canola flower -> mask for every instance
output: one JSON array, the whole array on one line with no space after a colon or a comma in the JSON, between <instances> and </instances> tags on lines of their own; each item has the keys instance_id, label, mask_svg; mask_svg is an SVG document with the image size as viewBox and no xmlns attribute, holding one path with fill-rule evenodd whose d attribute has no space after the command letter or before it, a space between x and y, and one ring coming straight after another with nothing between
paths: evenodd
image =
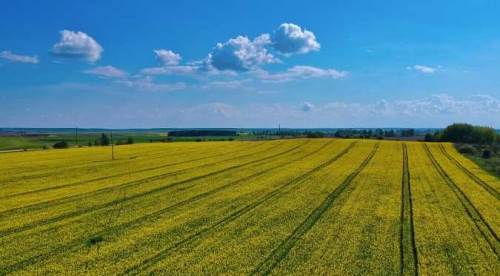
<instances>
[{"instance_id":1,"label":"canola flower","mask_svg":"<svg viewBox=\"0 0 500 276\"><path fill-rule=\"evenodd\" d=\"M105 275L114 274L322 274L349 275L384 274L427 275L478 274L491 275L500 270L498 259L499 245L497 236L500 220L500 205L497 197L500 181L482 170L455 150L451 144L339 139L297 139L272 141L141 144L115 147L116 160L111 160L109 148L101 147L3 154L0 162L0 275L83 274Z\"/></svg>"}]
</instances>

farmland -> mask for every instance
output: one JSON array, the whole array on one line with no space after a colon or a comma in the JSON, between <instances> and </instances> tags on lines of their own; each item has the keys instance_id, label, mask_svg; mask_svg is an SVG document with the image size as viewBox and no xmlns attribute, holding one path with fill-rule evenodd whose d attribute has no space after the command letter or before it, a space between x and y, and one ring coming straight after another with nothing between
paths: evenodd
<instances>
[{"instance_id":1,"label":"farmland","mask_svg":"<svg viewBox=\"0 0 500 276\"><path fill-rule=\"evenodd\" d=\"M267 141L197 142L137 144L115 147L115 160L111 160L110 147L95 147L0 154L0 274L79 274L86 273L103 275L116 274L281 274L392 275L396 274L493 275L500 270L499 254L500 208L499 197L500 181L457 152L452 144L345 139L291 139Z\"/></svg>"}]
</instances>

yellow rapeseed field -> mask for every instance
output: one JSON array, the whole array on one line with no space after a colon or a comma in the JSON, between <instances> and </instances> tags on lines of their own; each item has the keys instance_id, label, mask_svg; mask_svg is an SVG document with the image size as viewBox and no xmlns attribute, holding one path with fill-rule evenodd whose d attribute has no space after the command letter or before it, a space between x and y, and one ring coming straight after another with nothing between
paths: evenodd
<instances>
[{"instance_id":1,"label":"yellow rapeseed field","mask_svg":"<svg viewBox=\"0 0 500 276\"><path fill-rule=\"evenodd\" d=\"M85 274L99 275L246 274L308 275L313 274L352 275L446 275L469 274L496 275L500 269L500 243L498 237L500 226L499 179L489 174L458 153L451 144L347 139L291 139L268 141L257 141L158 143L116 146L113 161L108 147L98 147L11 153L0 154L0 274L16 275Z\"/></svg>"}]
</instances>

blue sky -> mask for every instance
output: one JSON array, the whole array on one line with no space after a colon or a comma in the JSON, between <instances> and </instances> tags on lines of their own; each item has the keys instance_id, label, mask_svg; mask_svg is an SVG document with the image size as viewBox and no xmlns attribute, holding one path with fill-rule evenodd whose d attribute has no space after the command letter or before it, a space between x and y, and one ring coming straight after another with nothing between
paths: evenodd
<instances>
[{"instance_id":1,"label":"blue sky","mask_svg":"<svg viewBox=\"0 0 500 276\"><path fill-rule=\"evenodd\" d=\"M111 128L154 127L275 127L279 124L285 127L442 127L457 120L500 128L500 3L496 1L351 1L184 1L86 1L9 1L2 4L0 12L0 127L107 127Z\"/></svg>"}]
</instances>

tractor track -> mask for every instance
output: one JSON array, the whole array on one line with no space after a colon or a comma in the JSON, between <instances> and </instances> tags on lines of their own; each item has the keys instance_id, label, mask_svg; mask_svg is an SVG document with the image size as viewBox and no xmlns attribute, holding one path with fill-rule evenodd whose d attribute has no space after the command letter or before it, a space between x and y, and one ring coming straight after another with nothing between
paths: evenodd
<instances>
[{"instance_id":1,"label":"tractor track","mask_svg":"<svg viewBox=\"0 0 500 276\"><path fill-rule=\"evenodd\" d=\"M428 146L424 142L423 146L425 150L433 165L443 180L444 180L454 193L461 204L465 210L467 214L488 244L497 257L497 259L499 258L500 242L497 235L493 229L476 208L465 194L448 175L437 161L430 150Z\"/></svg>"},{"instance_id":2,"label":"tractor track","mask_svg":"<svg viewBox=\"0 0 500 276\"><path fill-rule=\"evenodd\" d=\"M76 182L39 189L18 193L7 195L0 197L0 199L6 199L14 197L23 196L31 194L64 188L76 186L83 185L99 181L107 180L113 178L123 176L128 176L149 171L160 169L182 164L198 161L212 158L226 154L224 152L220 153L209 156L193 159L181 161L165 164L158 166L151 167L138 170L100 177Z\"/></svg>"},{"instance_id":3,"label":"tractor track","mask_svg":"<svg viewBox=\"0 0 500 276\"><path fill-rule=\"evenodd\" d=\"M56 169L49 172L45 172L36 174L27 175L23 175L16 177L11 178L11 182L18 180L25 180L34 179L47 176L50 176L61 171L66 171L69 169L76 169L88 167L89 163L103 162L110 161L109 158L105 160L86 160L88 163L82 164L80 163L61 168ZM171 152L163 151L159 153L156 151L152 151L140 152L146 154L152 153L154 154L148 155L147 160L153 160L160 159L166 155L164 154L177 154L181 152L181 150L176 150L175 152ZM59 158L47 161L55 161L72 160L73 158L65 157L63 158ZM124 159L118 159L113 162L129 161L131 158L137 161L137 159L131 157ZM245 150L253 146L245 146L240 150ZM189 150L189 152L196 152L195 148ZM10 170L8 169L1 169L0 174L5 170ZM257 147L264 145L264 143L260 143ZM25 161L24 163L31 163L31 161ZM203 154L210 153L210 151L208 151ZM144 160L144 158L137 158L141 160ZM110 162L106 165L112 165ZM95 165L96 168L99 165ZM134 157L139 157L138 155Z\"/></svg>"},{"instance_id":4,"label":"tractor track","mask_svg":"<svg viewBox=\"0 0 500 276\"><path fill-rule=\"evenodd\" d=\"M260 263L257 268L250 274L267 275L284 259L295 245L297 241L311 229L322 216L325 212L329 210L337 197L343 192L360 172L366 167L377 151L379 147L379 143L375 144L373 149L361 164L336 188L330 193L314 211L310 213L308 217L277 247L268 255L264 261Z\"/></svg>"},{"instance_id":5,"label":"tractor track","mask_svg":"<svg viewBox=\"0 0 500 276\"><path fill-rule=\"evenodd\" d=\"M158 187L149 191L118 199L102 204L66 213L50 218L36 221L17 227L8 228L0 231L0 238L13 234L29 230L39 226L54 223L62 220L98 210L109 207L131 200L154 194L194 181L221 174L231 170L260 162L283 155L306 145L306 142L284 151L259 159L232 166L206 174L171 183L167 185ZM137 185L136 180L127 184L132 184ZM96 195L93 191L90 195L91 197ZM118 186L113 186L112 188L116 188ZM44 206L45 207L49 207L52 205ZM124 185L118 185L121 187Z\"/></svg>"},{"instance_id":6,"label":"tractor track","mask_svg":"<svg viewBox=\"0 0 500 276\"><path fill-rule=\"evenodd\" d=\"M497 190L492 187L487 183L475 175L447 152L443 145L441 143L440 148L441 152L461 170L471 179L498 200L499 198L500 200L500 194Z\"/></svg>"},{"instance_id":7,"label":"tractor track","mask_svg":"<svg viewBox=\"0 0 500 276\"><path fill-rule=\"evenodd\" d=\"M40 202L11 209L0 212L0 218L4 217L13 213L20 212L18 211L30 212L53 206L70 202L77 199L82 199L106 193L110 191L117 190L121 188L126 188L135 186L153 181L162 179L170 176L174 176L187 171L211 166L246 157L251 157L269 151L269 148L261 151L251 153L209 163L195 166L161 174L138 179L120 184L106 187L91 191L46 201ZM301 144L304 145L308 142ZM255 161L261 161L260 160L253 160Z\"/></svg>"},{"instance_id":8,"label":"tractor track","mask_svg":"<svg viewBox=\"0 0 500 276\"><path fill-rule=\"evenodd\" d=\"M285 183L269 193L268 193L257 200L232 213L228 216L220 220L214 224L193 234L169 247L162 250L150 258L144 260L139 264L125 270L121 275L136 274L142 270L149 268L183 246L190 244L203 236L215 230L219 227L223 226L237 219L253 210L262 204L273 198L277 197L285 193L287 187L298 187L293 185L301 183L314 173L330 165L343 156L348 153L351 148L357 143L353 142L346 148L337 154L332 158L324 162L299 176L291 181Z\"/></svg>"},{"instance_id":9,"label":"tractor track","mask_svg":"<svg viewBox=\"0 0 500 276\"><path fill-rule=\"evenodd\" d=\"M400 238L400 267L401 275L418 275L418 257L416 248L414 224L413 213L413 200L411 191L410 176L407 147L406 143L403 143L403 172L402 176L401 199Z\"/></svg>"},{"instance_id":10,"label":"tractor track","mask_svg":"<svg viewBox=\"0 0 500 276\"><path fill-rule=\"evenodd\" d=\"M265 174L278 168L286 166L294 162L299 161L317 153L333 143L333 140L326 143L316 150L303 156L276 166L267 169L231 182L223 186L217 188L197 195L147 215L137 218L133 220L110 228L93 234L96 235L103 236L107 235L118 234L122 232L141 225L149 221L151 221L168 212L200 200L230 187L240 184L257 177ZM6 271L11 272L19 270L25 267L41 261L51 256L77 250L84 247L85 240L86 236L84 238L76 240L70 243L57 248L47 253L36 255L7 267Z\"/></svg>"}]
</instances>

